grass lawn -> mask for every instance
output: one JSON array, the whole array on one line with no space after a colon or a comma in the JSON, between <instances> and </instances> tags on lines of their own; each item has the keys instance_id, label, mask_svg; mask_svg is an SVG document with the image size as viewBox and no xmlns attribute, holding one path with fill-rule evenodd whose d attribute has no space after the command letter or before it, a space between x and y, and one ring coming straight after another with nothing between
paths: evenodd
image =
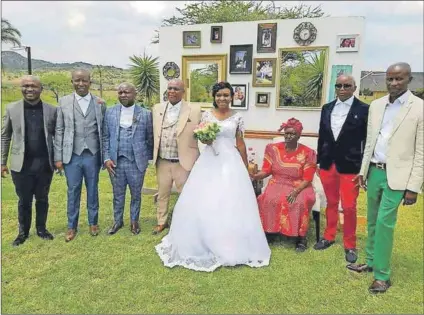
<instances>
[{"instance_id":1,"label":"grass lawn","mask_svg":"<svg viewBox=\"0 0 424 315\"><path fill-rule=\"evenodd\" d=\"M172 269L164 268L154 249L162 237L150 235L155 221L155 210L151 196L143 196L141 216L142 233L134 237L129 230L128 202L125 212L126 226L113 237L105 234L112 222L112 190L106 172L102 171L100 183L100 211L99 220L101 234L94 238L88 235L87 216L85 206L81 209L79 233L74 241L65 244L64 238L66 227L66 185L64 177L55 176L51 190L48 228L57 237L52 241L44 241L38 238L32 229L28 242L14 249L11 244L17 233L17 201L10 176L2 182L2 313L81 313L114 314L157 313L272 313L276 314L289 313L423 313L423 200L421 196L417 205L408 208L402 207L399 212L393 260L393 286L385 295L373 296L366 291L372 280L372 275L353 274L345 268L344 255L339 236L336 245L325 251L315 251L311 248L314 242L312 222L308 250L301 254L295 253L293 244L285 242L273 244L270 266L258 269L246 267L221 268L212 273L200 273L178 267ZM358 227L360 261L364 259L365 227ZM145 186L154 187L155 181L153 169L149 169ZM359 212L364 215L364 194L360 193ZM85 205L85 189L81 201ZM177 199L173 196L172 205Z\"/></svg>"}]
</instances>

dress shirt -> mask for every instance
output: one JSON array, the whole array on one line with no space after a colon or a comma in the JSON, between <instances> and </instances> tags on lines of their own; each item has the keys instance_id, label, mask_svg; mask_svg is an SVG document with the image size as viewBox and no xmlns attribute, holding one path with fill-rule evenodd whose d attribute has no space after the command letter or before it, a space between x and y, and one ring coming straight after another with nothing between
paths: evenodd
<instances>
[{"instance_id":1,"label":"dress shirt","mask_svg":"<svg viewBox=\"0 0 424 315\"><path fill-rule=\"evenodd\" d=\"M85 116L87 112L92 97L90 93L83 97L75 93L75 97L84 115Z\"/></svg>"},{"instance_id":2,"label":"dress shirt","mask_svg":"<svg viewBox=\"0 0 424 315\"><path fill-rule=\"evenodd\" d=\"M135 105L133 104L132 106L126 107L122 105L121 106L120 123L120 127L125 128L127 128L131 126L133 122L134 111Z\"/></svg>"},{"instance_id":3,"label":"dress shirt","mask_svg":"<svg viewBox=\"0 0 424 315\"><path fill-rule=\"evenodd\" d=\"M182 103L182 101L181 101L174 105L168 102L166 113L166 121L169 125L173 125L178 119Z\"/></svg>"},{"instance_id":4,"label":"dress shirt","mask_svg":"<svg viewBox=\"0 0 424 315\"><path fill-rule=\"evenodd\" d=\"M331 113L331 127L334 137L336 141L338 137L345 121L350 110L354 100L354 96L353 96L348 99L344 101L341 101L338 97L336 103Z\"/></svg>"},{"instance_id":5,"label":"dress shirt","mask_svg":"<svg viewBox=\"0 0 424 315\"><path fill-rule=\"evenodd\" d=\"M388 141L392 131L396 116L397 116L401 108L409 98L411 92L409 90L398 98L392 103L387 103L384 114L379 133L375 147L373 156L370 162L379 163L387 163L387 158L386 153L387 149Z\"/></svg>"}]
</instances>

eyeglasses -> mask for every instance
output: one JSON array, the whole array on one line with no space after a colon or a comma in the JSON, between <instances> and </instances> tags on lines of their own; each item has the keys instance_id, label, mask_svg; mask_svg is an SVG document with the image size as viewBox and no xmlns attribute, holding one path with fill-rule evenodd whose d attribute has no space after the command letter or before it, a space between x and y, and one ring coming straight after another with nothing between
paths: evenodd
<instances>
[{"instance_id":1,"label":"eyeglasses","mask_svg":"<svg viewBox=\"0 0 424 315\"><path fill-rule=\"evenodd\" d=\"M170 86L172 87L167 87L167 90L169 91L173 90L176 91L180 91L183 89L176 87L174 87Z\"/></svg>"},{"instance_id":2,"label":"eyeglasses","mask_svg":"<svg viewBox=\"0 0 424 315\"><path fill-rule=\"evenodd\" d=\"M351 88L353 85L349 84L335 84L335 88L340 89L342 88L347 89Z\"/></svg>"}]
</instances>

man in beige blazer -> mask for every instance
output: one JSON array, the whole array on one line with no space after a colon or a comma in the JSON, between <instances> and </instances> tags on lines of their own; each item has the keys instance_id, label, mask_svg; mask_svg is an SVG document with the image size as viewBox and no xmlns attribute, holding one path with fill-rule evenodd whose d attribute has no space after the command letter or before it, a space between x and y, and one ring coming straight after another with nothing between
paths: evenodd
<instances>
[{"instance_id":1,"label":"man in beige blazer","mask_svg":"<svg viewBox=\"0 0 424 315\"><path fill-rule=\"evenodd\" d=\"M366 246L366 264L353 264L346 266L351 270L358 272L374 272L374 281L369 289L370 293L384 293L390 286L390 263L393 245L394 230L396 223L398 208L402 200L404 205L413 205L417 200L417 195L421 190L423 182L423 100L413 95L408 89L408 84L412 79L410 66L406 63L396 63L388 68L386 72L386 81L389 94L372 102L370 106L368 123L366 144L360 172L357 177L359 185L367 190L367 204L368 236Z\"/></svg>"},{"instance_id":2,"label":"man in beige blazer","mask_svg":"<svg viewBox=\"0 0 424 315\"><path fill-rule=\"evenodd\" d=\"M178 79L170 80L167 88L168 102L161 104L156 104L153 108L154 150L153 164L156 165L158 188L157 211L157 226L153 229L153 234L160 233L169 226L167 221L169 200L173 184L174 182L179 193L181 192L191 170L200 153L199 152L198 143L194 136L194 129L200 123L201 117L201 110L199 106L190 105L182 100L184 93L184 85L182 81Z\"/></svg>"}]
</instances>

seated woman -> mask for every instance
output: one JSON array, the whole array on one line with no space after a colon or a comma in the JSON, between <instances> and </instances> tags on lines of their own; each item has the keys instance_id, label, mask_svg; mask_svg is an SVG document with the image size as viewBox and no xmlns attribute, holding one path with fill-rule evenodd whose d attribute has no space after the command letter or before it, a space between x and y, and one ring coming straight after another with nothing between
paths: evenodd
<instances>
[{"instance_id":1,"label":"seated woman","mask_svg":"<svg viewBox=\"0 0 424 315\"><path fill-rule=\"evenodd\" d=\"M311 183L313 179L316 169L316 155L314 151L308 147L298 143L303 128L301 122L294 118L290 118L287 122L282 124L279 131L284 130L285 142L270 144L266 146L263 164L261 171L251 176L254 180L264 179L270 175L272 176L263 194L258 197L258 202L261 220L265 233L278 233L292 237L297 237L296 246L296 251L301 252L305 251L307 243L306 237L308 229L309 220L309 216L315 201L315 193Z\"/></svg>"}]
</instances>

